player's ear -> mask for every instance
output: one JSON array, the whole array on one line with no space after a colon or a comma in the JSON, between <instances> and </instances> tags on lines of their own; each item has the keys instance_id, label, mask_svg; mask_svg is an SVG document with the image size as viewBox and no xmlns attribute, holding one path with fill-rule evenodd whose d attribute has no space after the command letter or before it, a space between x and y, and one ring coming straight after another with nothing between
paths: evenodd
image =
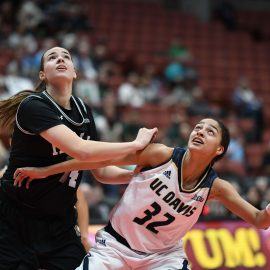
<instances>
[{"instance_id":1,"label":"player's ear","mask_svg":"<svg viewBox=\"0 0 270 270\"><path fill-rule=\"evenodd\" d=\"M44 79L45 81L45 73L43 71L39 71L39 79L43 81Z\"/></svg>"},{"instance_id":2,"label":"player's ear","mask_svg":"<svg viewBox=\"0 0 270 270\"><path fill-rule=\"evenodd\" d=\"M216 153L217 155L221 155L224 151L224 147L223 146L219 146L221 147L218 147Z\"/></svg>"},{"instance_id":3,"label":"player's ear","mask_svg":"<svg viewBox=\"0 0 270 270\"><path fill-rule=\"evenodd\" d=\"M75 67L74 70L73 79L76 79L77 77L77 73Z\"/></svg>"}]
</instances>

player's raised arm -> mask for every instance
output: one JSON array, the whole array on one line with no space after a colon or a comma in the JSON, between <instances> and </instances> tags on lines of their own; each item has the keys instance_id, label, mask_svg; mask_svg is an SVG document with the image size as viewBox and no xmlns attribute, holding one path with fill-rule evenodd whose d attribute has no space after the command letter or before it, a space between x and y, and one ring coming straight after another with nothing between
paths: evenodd
<instances>
[{"instance_id":1,"label":"player's raised arm","mask_svg":"<svg viewBox=\"0 0 270 270\"><path fill-rule=\"evenodd\" d=\"M57 125L39 134L54 146L70 156L71 157L82 161L97 162L109 160L118 157L143 149L150 143L157 132L157 128L149 129L145 128L141 128L138 133L136 139L130 142L103 142L99 141L85 140L81 138L67 127L64 125ZM65 138L63 141L63 134L65 134Z\"/></svg>"},{"instance_id":2,"label":"player's raised arm","mask_svg":"<svg viewBox=\"0 0 270 270\"><path fill-rule=\"evenodd\" d=\"M258 209L251 204L240 196L233 186L228 182L219 178L214 181L209 199L214 199L220 201L225 207L238 216L247 222L261 229L267 229L270 225L270 203L267 208L268 209L260 210Z\"/></svg>"}]
</instances>

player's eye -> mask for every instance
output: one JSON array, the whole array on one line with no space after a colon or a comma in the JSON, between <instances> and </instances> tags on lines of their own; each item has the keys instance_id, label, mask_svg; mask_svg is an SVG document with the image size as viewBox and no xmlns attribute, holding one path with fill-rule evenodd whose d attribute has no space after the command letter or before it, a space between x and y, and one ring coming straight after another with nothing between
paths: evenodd
<instances>
[{"instance_id":1,"label":"player's eye","mask_svg":"<svg viewBox=\"0 0 270 270\"><path fill-rule=\"evenodd\" d=\"M52 55L48 57L48 60L53 60L57 57L54 55Z\"/></svg>"}]
</instances>

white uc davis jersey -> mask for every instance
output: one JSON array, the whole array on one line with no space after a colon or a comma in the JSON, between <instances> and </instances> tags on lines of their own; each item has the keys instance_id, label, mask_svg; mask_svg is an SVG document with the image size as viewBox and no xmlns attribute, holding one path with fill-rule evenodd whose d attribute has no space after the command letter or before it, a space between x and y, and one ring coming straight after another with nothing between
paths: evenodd
<instances>
[{"instance_id":1,"label":"white uc davis jersey","mask_svg":"<svg viewBox=\"0 0 270 270\"><path fill-rule=\"evenodd\" d=\"M111 215L110 222L115 231L127 240L131 248L142 252L151 253L157 252L177 246L180 242L181 238L188 232L197 221L209 194L210 189L214 180L217 176L213 169L209 168L198 180L196 186L191 190L184 190L182 185L181 174L182 161L186 150L182 148L175 148L171 159L166 163L158 167L142 172L131 180L122 198L114 208Z\"/></svg>"}]
</instances>

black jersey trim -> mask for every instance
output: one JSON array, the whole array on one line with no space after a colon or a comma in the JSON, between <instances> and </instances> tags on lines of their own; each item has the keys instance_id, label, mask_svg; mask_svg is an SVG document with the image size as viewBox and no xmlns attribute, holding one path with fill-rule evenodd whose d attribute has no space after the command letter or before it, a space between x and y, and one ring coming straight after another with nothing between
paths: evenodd
<instances>
[{"instance_id":1,"label":"black jersey trim","mask_svg":"<svg viewBox=\"0 0 270 270\"><path fill-rule=\"evenodd\" d=\"M205 180L208 178L206 177L211 177L212 180L212 178L211 171L212 173L211 166L209 165L201 176L202 177L199 177L194 187L190 189L185 189L183 185L183 164L185 156L187 152L187 150L188 149L184 148L176 147L173 154L173 160L175 164L178 169L178 177L179 191L185 193L192 193L199 189L203 187L207 188L210 186L204 186Z\"/></svg>"},{"instance_id":2,"label":"black jersey trim","mask_svg":"<svg viewBox=\"0 0 270 270\"><path fill-rule=\"evenodd\" d=\"M104 231L105 231L114 237L117 241L131 250L139 254L143 255L147 255L149 253L147 253L133 249L132 249L127 240L116 231L115 230L112 225L110 221L109 221L107 225L104 227Z\"/></svg>"},{"instance_id":3,"label":"black jersey trim","mask_svg":"<svg viewBox=\"0 0 270 270\"><path fill-rule=\"evenodd\" d=\"M179 180L180 184L180 189L182 192L191 193L197 190L201 184L206 178L209 172L210 168L210 166L208 166L202 176L198 179L196 184L195 184L194 188L189 189L185 189L183 185L183 165L185 157L187 153L187 150L186 150L183 155L181 159L181 161L180 168L179 167L178 170L180 169L180 174Z\"/></svg>"}]
</instances>

